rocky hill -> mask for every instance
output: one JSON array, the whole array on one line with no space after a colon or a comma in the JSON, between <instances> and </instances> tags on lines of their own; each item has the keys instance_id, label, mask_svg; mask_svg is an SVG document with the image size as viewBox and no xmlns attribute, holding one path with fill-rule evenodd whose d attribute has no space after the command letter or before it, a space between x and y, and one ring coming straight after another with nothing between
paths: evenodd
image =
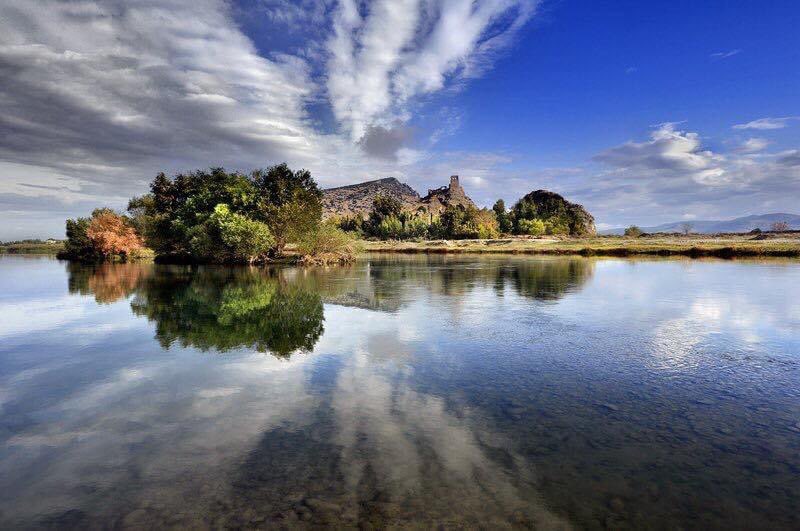
<instances>
[{"instance_id":1,"label":"rocky hill","mask_svg":"<svg viewBox=\"0 0 800 531\"><path fill-rule=\"evenodd\" d=\"M393 197L401 201L406 209L414 209L419 204L421 199L419 195L414 189L392 177L323 190L323 207L324 217L351 215L358 213L368 213L372 207L373 201L376 196L381 194Z\"/></svg>"},{"instance_id":2,"label":"rocky hill","mask_svg":"<svg viewBox=\"0 0 800 531\"><path fill-rule=\"evenodd\" d=\"M431 214L437 214L444 210L447 205L474 205L459 183L458 176L451 176L449 185L429 190L426 196L422 197L412 188L394 178L387 178L323 190L323 207L324 217L352 215L358 214L366 216L372 208L374 198L380 194L386 195L396 198L403 204L403 208L410 211L418 211L423 210Z\"/></svg>"}]
</instances>

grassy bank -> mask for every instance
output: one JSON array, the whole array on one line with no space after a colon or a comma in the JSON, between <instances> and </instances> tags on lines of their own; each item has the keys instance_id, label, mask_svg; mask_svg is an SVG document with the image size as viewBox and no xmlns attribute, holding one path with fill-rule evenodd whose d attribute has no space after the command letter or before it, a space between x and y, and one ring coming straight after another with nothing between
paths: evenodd
<instances>
[{"instance_id":1,"label":"grassy bank","mask_svg":"<svg viewBox=\"0 0 800 531\"><path fill-rule=\"evenodd\" d=\"M800 258L800 234L766 234L762 236L722 234L718 235L658 235L636 238L616 236L600 236L589 238L513 238L490 240L444 240L415 242L407 241L369 241L364 243L364 250L368 252L437 253L489 253L606 256L632 256L647 255L733 258L738 257L779 257Z\"/></svg>"},{"instance_id":2,"label":"grassy bank","mask_svg":"<svg viewBox=\"0 0 800 531\"><path fill-rule=\"evenodd\" d=\"M54 242L43 242L39 243L19 242L4 243L0 244L0 254L14 254L37 255L54 255L63 249L63 242L58 241Z\"/></svg>"}]
</instances>

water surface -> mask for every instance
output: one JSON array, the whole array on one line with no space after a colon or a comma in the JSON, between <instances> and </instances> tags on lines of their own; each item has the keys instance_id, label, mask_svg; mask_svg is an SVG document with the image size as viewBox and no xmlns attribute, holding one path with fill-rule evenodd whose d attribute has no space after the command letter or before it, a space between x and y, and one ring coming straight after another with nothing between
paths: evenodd
<instances>
[{"instance_id":1,"label":"water surface","mask_svg":"<svg viewBox=\"0 0 800 531\"><path fill-rule=\"evenodd\" d=\"M800 265L793 262L654 260L645 261L518 257L375 257L348 267L326 269L189 267L124 264L87 267L44 258L0 257L0 528L211 527L379 527L700 528L800 528Z\"/></svg>"}]
</instances>

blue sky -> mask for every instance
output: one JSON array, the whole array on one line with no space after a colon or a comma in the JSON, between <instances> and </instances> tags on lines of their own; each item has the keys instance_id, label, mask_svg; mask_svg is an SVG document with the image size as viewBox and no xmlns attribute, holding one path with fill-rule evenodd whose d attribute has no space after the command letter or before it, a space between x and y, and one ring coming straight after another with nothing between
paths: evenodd
<instances>
[{"instance_id":1,"label":"blue sky","mask_svg":"<svg viewBox=\"0 0 800 531\"><path fill-rule=\"evenodd\" d=\"M602 227L655 224L682 219L718 219L765 212L795 211L800 189L800 6L795 2L673 2L545 0L249 0L45 1L26 3L0 0L0 61L4 82L0 88L0 239L62 235L64 217L87 214L96 205L124 208L128 196L144 193L154 174L219 165L244 171L286 160L293 167L308 167L324 187L395 175L421 191L446 183L448 175L458 172L468 193L483 206L502 196L508 204L533 189L548 188L588 207Z\"/></svg>"}]
</instances>

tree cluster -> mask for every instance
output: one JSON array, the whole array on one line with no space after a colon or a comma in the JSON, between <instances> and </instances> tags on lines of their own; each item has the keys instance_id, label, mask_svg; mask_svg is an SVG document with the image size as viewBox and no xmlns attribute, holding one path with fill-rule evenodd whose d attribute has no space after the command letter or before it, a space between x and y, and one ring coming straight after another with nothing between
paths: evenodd
<instances>
[{"instance_id":1,"label":"tree cluster","mask_svg":"<svg viewBox=\"0 0 800 531\"><path fill-rule=\"evenodd\" d=\"M410 211L404 210L401 202L391 196L379 195L374 199L372 208L366 220L357 215L339 218L335 221L342 230L356 233L360 236L386 240L391 239L399 240L412 239L486 239L499 237L500 232L499 225L494 213L487 209L478 209L472 206L450 205L438 216L432 218L426 210Z\"/></svg>"},{"instance_id":2,"label":"tree cluster","mask_svg":"<svg viewBox=\"0 0 800 531\"><path fill-rule=\"evenodd\" d=\"M59 257L67 259L89 262L95 262L111 260L127 261L137 259L146 253L143 242L130 217L120 215L107 208L93 210L91 217L85 217L66 220L66 239L63 251L59 253Z\"/></svg>"},{"instance_id":3,"label":"tree cluster","mask_svg":"<svg viewBox=\"0 0 800 531\"><path fill-rule=\"evenodd\" d=\"M161 172L150 184L150 193L129 200L128 216L120 216L107 209L89 219L67 220L67 257L84 261L101 261L112 255L124 259L131 256L131 250L146 246L154 251L156 258L165 261L216 263L254 263L281 256L288 242L316 242L315 233L320 230L322 213L322 192L307 170L292 171L285 163L248 173L226 172L222 167L179 174L171 179ZM332 246L330 230L326 229L326 247Z\"/></svg>"},{"instance_id":4,"label":"tree cluster","mask_svg":"<svg viewBox=\"0 0 800 531\"><path fill-rule=\"evenodd\" d=\"M341 217L335 221L341 229L361 236L382 239L487 239L496 238L503 234L532 235L565 235L582 236L594 233L594 220L582 207L567 202L559 195L544 191L537 191L527 195L518 201L511 210L507 210L503 199L498 200L491 209L479 209L473 206L449 205L437 216L432 216L424 209L415 212L404 210L401 202L390 196L378 195L374 200L372 208L366 219L358 215Z\"/></svg>"}]
</instances>

